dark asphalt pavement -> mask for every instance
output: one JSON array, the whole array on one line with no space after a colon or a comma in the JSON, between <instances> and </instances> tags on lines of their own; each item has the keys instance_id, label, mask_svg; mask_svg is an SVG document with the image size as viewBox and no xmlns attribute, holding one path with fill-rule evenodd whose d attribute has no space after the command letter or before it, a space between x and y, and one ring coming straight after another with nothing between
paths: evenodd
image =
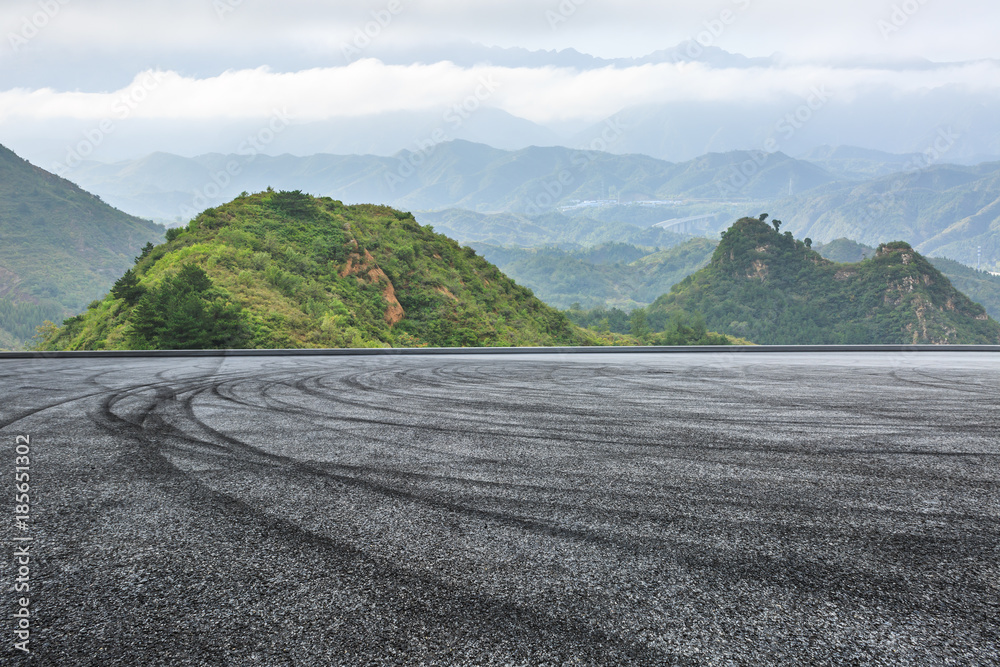
<instances>
[{"instance_id":1,"label":"dark asphalt pavement","mask_svg":"<svg viewBox=\"0 0 1000 667\"><path fill-rule=\"evenodd\" d=\"M0 458L5 514L0 663L74 665L582 664L715 665L815 664L998 665L1000 652L1000 354L915 353L717 354L1 360L0 368ZM30 658L13 649L18 602L14 537L30 535ZM14 527L15 439L30 435L30 530Z\"/></svg>"}]
</instances>

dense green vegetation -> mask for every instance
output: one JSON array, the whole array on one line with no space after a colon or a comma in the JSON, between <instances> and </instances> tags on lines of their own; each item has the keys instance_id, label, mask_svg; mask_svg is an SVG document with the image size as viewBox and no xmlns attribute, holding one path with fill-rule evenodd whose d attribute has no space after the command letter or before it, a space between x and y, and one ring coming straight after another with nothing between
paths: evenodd
<instances>
[{"instance_id":1,"label":"dense green vegetation","mask_svg":"<svg viewBox=\"0 0 1000 667\"><path fill-rule=\"evenodd\" d=\"M37 326L46 320L57 320L85 309L87 304L105 294L116 278L129 266L145 243L163 240L163 227L117 211L71 183L29 164L0 145L0 348L19 348L34 335Z\"/></svg>"},{"instance_id":2,"label":"dense green vegetation","mask_svg":"<svg viewBox=\"0 0 1000 667\"><path fill-rule=\"evenodd\" d=\"M709 265L682 281L648 308L649 316L669 316L676 313L702 313L709 328L764 344L813 344L1000 343L1000 324L988 318L984 308L956 290L945 276L906 243L898 242L881 245L873 258L854 264L839 264L825 259L808 247L812 242L795 240L790 232L780 232L780 220L768 225L763 214L760 219L743 218L726 231Z\"/></svg>"},{"instance_id":3,"label":"dense green vegetation","mask_svg":"<svg viewBox=\"0 0 1000 667\"><path fill-rule=\"evenodd\" d=\"M604 338L612 337L617 334L634 340L643 345L743 345L752 344L747 340L714 332L708 330L704 317L699 314L651 312L647 309L640 308L627 312L618 308L596 308L584 311L579 304L573 304L566 314L575 323L596 332Z\"/></svg>"},{"instance_id":4,"label":"dense green vegetation","mask_svg":"<svg viewBox=\"0 0 1000 667\"><path fill-rule=\"evenodd\" d=\"M648 305L673 285L708 263L717 242L703 238L695 238L667 249L647 248L621 243L606 244L586 249L569 251L556 248L526 249L482 245L477 248L486 258L519 283L531 288L540 299L559 308L567 308L575 302L588 308L603 307L631 309Z\"/></svg>"},{"instance_id":5,"label":"dense green vegetation","mask_svg":"<svg viewBox=\"0 0 1000 667\"><path fill-rule=\"evenodd\" d=\"M130 271L121 276L108 296L49 334L41 349L291 348L314 347L551 345L599 343L601 337L575 327L564 315L545 305L474 252L416 222L412 215L377 205L346 206L329 198L317 199L298 192L269 192L242 196L227 205L205 211L185 228L170 230L166 244L144 250Z\"/></svg>"},{"instance_id":6,"label":"dense green vegetation","mask_svg":"<svg viewBox=\"0 0 1000 667\"><path fill-rule=\"evenodd\" d=\"M135 305L129 337L130 346L139 349L229 349L245 347L252 337L250 322L245 310L239 305L227 300L227 293L215 287L205 271L194 264L183 264L176 275L166 277L160 284L148 290L143 289L137 277L130 271L117 284L111 295L129 305Z\"/></svg>"},{"instance_id":7,"label":"dense green vegetation","mask_svg":"<svg viewBox=\"0 0 1000 667\"><path fill-rule=\"evenodd\" d=\"M927 260L943 273L956 289L985 307L987 314L994 319L1000 320L1000 277L984 271L979 271L965 264L947 258L931 257ZM848 263L860 262L875 255L877 249L846 239L837 239L827 244L814 246L822 256L835 262Z\"/></svg>"},{"instance_id":8,"label":"dense green vegetation","mask_svg":"<svg viewBox=\"0 0 1000 667\"><path fill-rule=\"evenodd\" d=\"M17 301L9 299L0 299L0 328L6 336L6 345L0 337L0 349L11 349L20 346L34 336L37 326L47 320L57 320L63 318L66 314L66 309L59 303L51 300L47 300L36 303L29 301Z\"/></svg>"},{"instance_id":9,"label":"dense green vegetation","mask_svg":"<svg viewBox=\"0 0 1000 667\"><path fill-rule=\"evenodd\" d=\"M950 259L933 257L928 260L948 278L955 287L974 301L984 306L989 316L1000 321L1000 276L980 271Z\"/></svg>"}]
</instances>

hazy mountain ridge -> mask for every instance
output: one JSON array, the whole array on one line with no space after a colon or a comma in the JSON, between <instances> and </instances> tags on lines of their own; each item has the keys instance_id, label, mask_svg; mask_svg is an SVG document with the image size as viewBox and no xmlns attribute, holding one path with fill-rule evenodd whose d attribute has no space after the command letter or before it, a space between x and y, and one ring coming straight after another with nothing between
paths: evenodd
<instances>
[{"instance_id":1,"label":"hazy mountain ridge","mask_svg":"<svg viewBox=\"0 0 1000 667\"><path fill-rule=\"evenodd\" d=\"M624 68L667 63L700 63L719 68L739 68L764 67L776 64L779 60L776 56L752 58L729 52L714 46L705 46L693 41L687 41L672 47L658 50L641 57L604 58L581 52L572 48L557 50L531 50L526 48L489 46L471 42L465 42L422 47L414 49L394 50L374 48L370 54L387 64L402 65L418 62L428 64L448 62L465 67L481 65L515 68L565 67L583 70L591 70L609 67Z\"/></svg>"},{"instance_id":2,"label":"hazy mountain ridge","mask_svg":"<svg viewBox=\"0 0 1000 667\"><path fill-rule=\"evenodd\" d=\"M799 196L777 201L774 207L793 212L786 221L789 229L799 236L810 236L821 243L845 236L872 246L896 238L907 238L921 253L945 256L968 264L976 264L978 247L982 248L983 267L1000 271L1000 163L985 163L976 166L940 165L892 175L864 183L831 183Z\"/></svg>"},{"instance_id":3,"label":"hazy mountain ridge","mask_svg":"<svg viewBox=\"0 0 1000 667\"><path fill-rule=\"evenodd\" d=\"M461 209L449 209L441 211L425 211L417 214L421 221L433 225L435 229L464 244L476 247L483 245L530 248L557 247L566 250L579 250L612 243L624 243L647 247L671 247L688 239L691 235L657 227L641 226L616 218L602 220L586 215L569 215L555 211L532 217L514 213L484 214Z\"/></svg>"},{"instance_id":4,"label":"hazy mountain ridge","mask_svg":"<svg viewBox=\"0 0 1000 667\"><path fill-rule=\"evenodd\" d=\"M977 248L982 245L984 266L1000 270L1000 162L972 166L914 163L912 156L895 156L849 147L814 151L817 160L862 159L874 173L899 165L907 170L863 182L839 179L818 165L781 154L742 152L708 154L684 163L668 163L641 155L618 155L553 147L506 151L459 140L436 145L425 153L403 152L395 157L315 155L310 157L212 154L189 159L160 153L136 161L110 165L89 163L73 174L79 183L117 206L163 220L183 219L240 192L303 187L351 203L379 202L414 211L461 209L505 216L507 223L524 231L525 243L514 230L493 237L476 231L471 221L451 213L447 232L462 242L528 245L560 244L568 241L535 229L535 221L582 200L672 202L650 208L634 207L608 222L648 225L668 219L707 214L702 233L723 229L733 217L763 206L794 212L786 221L792 232L823 242L846 236L873 246L897 238L908 239L922 252L973 264ZM569 217L598 219L603 214L598 207L564 211ZM611 241L638 242L625 238L602 238L591 245Z\"/></svg>"},{"instance_id":5,"label":"hazy mountain ridge","mask_svg":"<svg viewBox=\"0 0 1000 667\"><path fill-rule=\"evenodd\" d=\"M841 179L848 180L866 181L906 171L916 165L925 164L927 159L922 153L907 153L899 154L851 146L831 146L827 145L818 147L795 157L815 164Z\"/></svg>"},{"instance_id":6,"label":"hazy mountain ridge","mask_svg":"<svg viewBox=\"0 0 1000 667\"><path fill-rule=\"evenodd\" d=\"M932 81L925 90L856 84L822 93L820 103L811 99L815 92L779 88L765 96L700 97L696 95L628 103L607 118L565 112L553 118L527 118L524 111L502 109L487 100L459 122L449 121L449 100L430 110L374 110L370 113L291 123L268 149L269 153L311 154L316 153L395 155L403 147L412 150L440 131L446 138L482 142L511 151L535 145L595 146L617 154L640 153L679 163L710 152L764 149L772 139L785 154L800 155L821 146L855 145L864 149L899 154L919 154L933 147L939 131L950 131L958 138L948 150L948 160L966 163L1000 157L1000 141L993 122L1000 110L996 92L963 85L940 85ZM492 47L469 43L430 45L396 49L375 45L362 56L397 66L446 64L470 70L483 65L514 70L567 70L575 73L675 65L688 71L723 78L772 75L780 78L797 69L815 69L817 80L842 74L850 81L855 72L877 73L891 81L893 76L997 66L995 61L935 62L920 59L858 58L821 62L791 61L781 56L750 57L689 41L635 58L602 58L572 50L548 51ZM258 132L261 120L229 120L130 119L100 146L105 160L134 159L136 155L168 150L189 155L233 151L248 134ZM65 159L66 149L92 128L94 121L66 119L53 123L44 119L22 126L6 141L48 168ZM222 71L260 69L261 62L242 62L247 54L228 54L226 66L214 72L204 62L149 63L138 67L173 70L183 76L216 76ZM114 90L114 85L127 85L137 72L109 62L107 70L120 73L96 89ZM283 54L272 54L275 72L299 72ZM305 68L337 68L350 64L338 56L319 64L312 60ZM27 88L38 85L74 89L80 82L45 83L36 79L19 83ZM873 165L857 164L837 173L876 176L881 172L867 172ZM806 122L787 122L805 105L809 114ZM608 122L623 130L607 141ZM14 70L8 78L19 81L25 74Z\"/></svg>"},{"instance_id":7,"label":"hazy mountain ridge","mask_svg":"<svg viewBox=\"0 0 1000 667\"><path fill-rule=\"evenodd\" d=\"M837 180L816 165L779 154L769 155L747 152L705 155L685 163L671 163L641 155L621 155L556 147L533 147L511 152L465 141L453 141L431 146L425 152L404 151L393 157L346 155L281 156L209 154L190 159L168 154L154 154L138 160L114 164L86 163L71 175L82 186L115 203L163 221L192 215L243 191L258 191L269 186L279 188L301 187L351 203L377 202L412 210L466 209L483 212L516 212L536 215L575 201L608 199L611 192L624 200L690 198L714 201L762 199L768 200L787 195L790 183L797 188L812 188ZM742 164L754 164L751 176L739 176Z\"/></svg>"},{"instance_id":8,"label":"hazy mountain ridge","mask_svg":"<svg viewBox=\"0 0 1000 667\"><path fill-rule=\"evenodd\" d=\"M801 96L784 93L761 99L735 100L683 100L633 105L572 135L572 145L599 143L609 121L624 128L605 149L616 154L640 153L671 161L686 161L706 153L739 150L779 150L790 155L804 155L821 146L852 146L871 151L899 155L932 153L950 162L973 163L996 159L1000 154L1000 139L995 128L995 119L1000 112L1000 99L989 93L979 93L957 85L928 91L906 92L872 89L859 90L848 97L820 87ZM942 135L948 137L946 146L939 140ZM807 120L797 120L796 113Z\"/></svg>"}]
</instances>

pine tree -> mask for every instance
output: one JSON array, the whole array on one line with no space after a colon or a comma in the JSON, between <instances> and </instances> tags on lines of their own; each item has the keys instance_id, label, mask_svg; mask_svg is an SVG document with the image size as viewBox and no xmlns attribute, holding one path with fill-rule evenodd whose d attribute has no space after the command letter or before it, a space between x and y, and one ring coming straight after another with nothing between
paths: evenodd
<instances>
[{"instance_id":1,"label":"pine tree","mask_svg":"<svg viewBox=\"0 0 1000 667\"><path fill-rule=\"evenodd\" d=\"M113 297L122 300L129 306L135 306L146 291L141 285L138 277L133 269L128 269L124 275L117 281L111 291Z\"/></svg>"}]
</instances>

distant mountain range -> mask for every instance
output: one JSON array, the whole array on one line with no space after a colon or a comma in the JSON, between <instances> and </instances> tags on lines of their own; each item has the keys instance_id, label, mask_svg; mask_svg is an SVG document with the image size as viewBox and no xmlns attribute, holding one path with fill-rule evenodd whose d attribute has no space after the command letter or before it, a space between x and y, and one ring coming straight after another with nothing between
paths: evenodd
<instances>
[{"instance_id":1,"label":"distant mountain range","mask_svg":"<svg viewBox=\"0 0 1000 667\"><path fill-rule=\"evenodd\" d=\"M981 255L982 268L1000 272L1000 161L975 166L941 165L889 175L867 182L830 182L805 193L771 203L772 209L789 212L784 217L788 229L801 237L808 236L821 243L844 237L874 246L886 241L906 239L922 253L947 257L975 267Z\"/></svg>"},{"instance_id":2,"label":"distant mountain range","mask_svg":"<svg viewBox=\"0 0 1000 667\"><path fill-rule=\"evenodd\" d=\"M929 166L925 155L918 153L897 154L850 146L820 146L795 157L815 164L823 168L833 175L844 180L864 181L906 171L915 167Z\"/></svg>"},{"instance_id":3,"label":"distant mountain range","mask_svg":"<svg viewBox=\"0 0 1000 667\"><path fill-rule=\"evenodd\" d=\"M626 107L609 119L575 133L566 144L584 146L599 142L610 120L622 128L621 134L605 144L608 151L619 154L640 153L667 160L684 161L709 152L728 152L734 150L779 150L794 156L806 155L820 146L856 146L873 151L895 154L936 154L938 160L966 164L999 159L1000 141L995 120L1000 114L1000 102L994 94L981 94L958 87L922 93L890 95L887 91L869 90L841 99L831 92L829 99L815 112L808 108L809 99L790 95L764 100L727 101L703 100ZM937 139L942 131L955 137L944 151ZM807 122L796 122L794 113L806 106Z\"/></svg>"},{"instance_id":4,"label":"distant mountain range","mask_svg":"<svg viewBox=\"0 0 1000 667\"><path fill-rule=\"evenodd\" d=\"M391 65L407 65L415 62L434 63L447 61L465 67L480 65L515 68L563 67L581 70L594 70L609 67L623 68L670 63L691 63L698 62L718 68L735 68L766 67L778 64L778 57L762 58L751 58L738 54L734 54L714 46L705 46L693 41L687 41L673 47L656 51L645 56L634 58L603 58L584 53L571 48L560 50L531 50L517 47L511 48L488 46L471 42L461 42L410 49L373 48L369 55Z\"/></svg>"},{"instance_id":5,"label":"distant mountain range","mask_svg":"<svg viewBox=\"0 0 1000 667\"><path fill-rule=\"evenodd\" d=\"M706 155L684 163L669 163L642 155L619 155L595 151L578 151L560 147L533 147L511 152L465 141L454 141L433 146L422 152L404 151L392 157L317 154L309 157L211 154L190 159L160 152L139 160L110 164L88 162L71 174L75 182L128 211L159 220L187 219L244 191L295 187L351 203L381 203L415 211L458 208L482 212L514 212L536 216L580 201L613 199L623 201L694 199L717 204L744 201L767 201L836 181L834 176L814 164L779 153L739 152Z\"/></svg>"},{"instance_id":6,"label":"distant mountain range","mask_svg":"<svg viewBox=\"0 0 1000 667\"><path fill-rule=\"evenodd\" d=\"M926 163L926 156L890 154L850 147L816 149L808 154L809 160L751 151L708 154L687 162L669 163L642 155L625 155L551 147L507 151L465 141L451 141L430 147L424 152L403 152L393 157L316 155L310 157L212 154L189 159L161 152L139 160L113 164L87 163L72 174L78 184L132 214L177 224L244 191L297 188L351 203L381 203L417 212L457 240L502 245L597 244L614 241L651 245L667 245L638 238L621 224L647 227L663 222L669 231L693 232L690 224L675 226L681 221L699 219L697 233L709 235L723 230L734 217L764 210L786 211L787 229L821 243L845 236L870 245L905 239L923 252L975 265L981 255L983 267L1000 272L1000 162L969 166Z\"/></svg>"}]
</instances>

